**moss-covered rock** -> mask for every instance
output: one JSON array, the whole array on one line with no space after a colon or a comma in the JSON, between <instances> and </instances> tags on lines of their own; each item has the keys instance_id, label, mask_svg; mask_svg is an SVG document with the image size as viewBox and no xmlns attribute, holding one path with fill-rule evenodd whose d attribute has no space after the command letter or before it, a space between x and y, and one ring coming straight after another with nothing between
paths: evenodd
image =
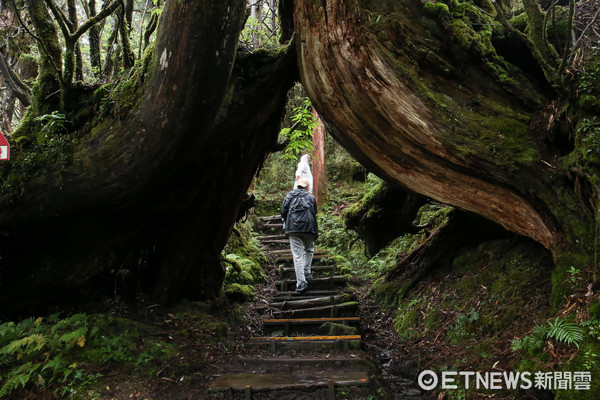
<instances>
[{"instance_id":1,"label":"moss-covered rock","mask_svg":"<svg viewBox=\"0 0 600 400\"><path fill-rule=\"evenodd\" d=\"M253 287L248 285L243 285L238 283L234 283L227 286L224 291L225 295L230 301L240 303L247 302L251 301L254 297L255 291Z\"/></svg>"}]
</instances>

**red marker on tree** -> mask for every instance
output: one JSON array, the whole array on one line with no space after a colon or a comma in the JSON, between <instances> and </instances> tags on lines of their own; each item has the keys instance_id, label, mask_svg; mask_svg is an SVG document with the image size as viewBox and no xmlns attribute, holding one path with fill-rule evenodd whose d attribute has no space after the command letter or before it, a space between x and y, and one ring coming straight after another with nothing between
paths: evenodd
<instances>
[{"instance_id":1,"label":"red marker on tree","mask_svg":"<svg viewBox=\"0 0 600 400\"><path fill-rule=\"evenodd\" d=\"M0 161L9 160L10 146L8 142L1 132L0 133Z\"/></svg>"}]
</instances>

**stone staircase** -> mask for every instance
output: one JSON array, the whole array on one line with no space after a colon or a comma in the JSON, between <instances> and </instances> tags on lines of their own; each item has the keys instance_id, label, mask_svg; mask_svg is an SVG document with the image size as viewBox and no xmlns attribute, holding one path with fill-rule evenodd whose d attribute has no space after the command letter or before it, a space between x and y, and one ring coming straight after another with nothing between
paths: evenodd
<instances>
[{"instance_id":1,"label":"stone staircase","mask_svg":"<svg viewBox=\"0 0 600 400\"><path fill-rule=\"evenodd\" d=\"M360 319L357 315L358 303L347 287L347 277L337 274L337 266L333 264L329 255L316 249L312 270L313 279L309 280L308 290L302 294L295 292L295 276L288 238L282 234L282 226L279 216L260 218L263 235L259 239L267 248L277 270L276 293L264 311L263 331L258 335L250 338L244 345L248 350L258 352L256 356L233 359L222 372L208 383L211 399L280 399L311 400L370 399L374 389L370 378L372 366L361 349Z\"/></svg>"}]
</instances>

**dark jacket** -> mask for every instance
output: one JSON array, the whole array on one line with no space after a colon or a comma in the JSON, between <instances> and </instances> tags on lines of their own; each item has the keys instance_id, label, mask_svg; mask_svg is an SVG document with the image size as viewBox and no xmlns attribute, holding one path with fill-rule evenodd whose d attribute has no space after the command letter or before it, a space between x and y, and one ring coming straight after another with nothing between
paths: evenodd
<instances>
[{"instance_id":1,"label":"dark jacket","mask_svg":"<svg viewBox=\"0 0 600 400\"><path fill-rule=\"evenodd\" d=\"M285 234L296 233L311 233L318 237L318 227L316 217L317 209L315 196L304 189L298 188L286 194L281 210L281 216L284 221L285 227Z\"/></svg>"}]
</instances>

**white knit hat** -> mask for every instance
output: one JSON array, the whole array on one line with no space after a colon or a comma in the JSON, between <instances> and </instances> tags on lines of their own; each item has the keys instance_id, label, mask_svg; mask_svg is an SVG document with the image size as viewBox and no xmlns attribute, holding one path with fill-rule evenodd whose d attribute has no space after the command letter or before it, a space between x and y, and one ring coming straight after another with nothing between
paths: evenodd
<instances>
[{"instance_id":1,"label":"white knit hat","mask_svg":"<svg viewBox=\"0 0 600 400\"><path fill-rule=\"evenodd\" d=\"M307 188L310 184L309 180L305 178L300 178L297 182L297 187Z\"/></svg>"}]
</instances>

